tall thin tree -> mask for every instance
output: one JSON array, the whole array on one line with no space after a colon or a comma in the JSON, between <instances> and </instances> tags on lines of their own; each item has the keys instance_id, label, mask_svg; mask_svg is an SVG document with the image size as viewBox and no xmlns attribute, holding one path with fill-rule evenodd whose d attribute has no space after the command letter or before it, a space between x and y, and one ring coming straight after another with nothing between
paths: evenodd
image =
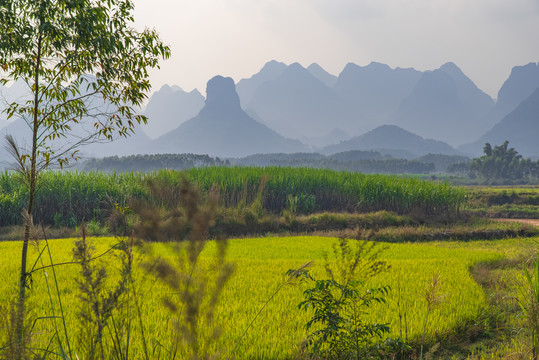
<instances>
[{"instance_id":1,"label":"tall thin tree","mask_svg":"<svg viewBox=\"0 0 539 360\"><path fill-rule=\"evenodd\" d=\"M147 96L150 87L148 70L159 66L159 61L169 57L170 49L163 44L155 30L138 31L134 28L133 5L132 0L0 0L0 66L2 77L0 81L3 85L18 81L25 83L31 96L22 102L10 102L5 111L8 117L14 117L24 120L28 126L31 134L28 149L19 148L12 138L9 143L28 190L28 201L26 209L30 220L34 209L37 184L40 171L54 164L64 166L77 157L79 146L92 141L111 140L118 136L128 136L133 130L136 123L145 123L147 118L137 113L137 109ZM22 249L16 327L18 341L22 342L28 274L26 270L30 224L26 222ZM85 132L81 133L83 123L87 123Z\"/></svg>"}]
</instances>

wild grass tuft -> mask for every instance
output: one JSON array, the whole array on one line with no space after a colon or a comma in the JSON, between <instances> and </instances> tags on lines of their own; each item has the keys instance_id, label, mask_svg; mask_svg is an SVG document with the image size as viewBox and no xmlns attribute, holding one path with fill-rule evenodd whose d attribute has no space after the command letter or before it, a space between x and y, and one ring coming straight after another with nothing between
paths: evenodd
<instances>
[{"instance_id":1,"label":"wild grass tuft","mask_svg":"<svg viewBox=\"0 0 539 360\"><path fill-rule=\"evenodd\" d=\"M200 257L207 244L207 238L217 204L217 194L211 195L203 205L198 191L187 181L183 181L176 203L166 201L167 191L158 184L152 184L152 199L158 199L157 203L144 203L138 202L133 206L140 219L133 229L136 236L147 241L167 241L173 260L168 260L153 254L148 246L143 249L149 257L142 264L143 268L154 275L156 279L168 287L170 291L162 297L162 302L171 314L173 326L172 345L166 350L169 359L211 359L218 355L213 345L221 335L221 330L215 321L215 310L226 284L233 272L233 265L225 260L227 241L217 241L216 254L213 261L207 268L201 264ZM206 327L200 327L203 320Z\"/></svg>"},{"instance_id":2,"label":"wild grass tuft","mask_svg":"<svg viewBox=\"0 0 539 360\"><path fill-rule=\"evenodd\" d=\"M104 332L108 329L111 334L117 331L118 327L114 319L114 312L122 305L122 298L128 290L128 285L132 277L133 259L131 250L125 245L120 247L123 251L121 258L122 265L119 279L116 284L105 286L109 276L106 268L103 264L99 264L94 258L95 249L87 240L84 223L81 229L81 239L75 242L73 252L74 260L80 264L80 274L76 281L79 287L80 309L80 314L81 323L79 335L80 355L84 354L84 358L90 360L99 359L103 360L113 357L121 357L123 347L117 343L118 337L112 336L112 350L104 345Z\"/></svg>"},{"instance_id":3,"label":"wild grass tuft","mask_svg":"<svg viewBox=\"0 0 539 360\"><path fill-rule=\"evenodd\" d=\"M437 309L443 300L445 295L440 293L440 273L434 273L430 281L427 285L425 289L424 295L424 299L426 303L426 311L424 319L423 327L423 331L421 341L420 356L420 360L424 359L423 358L423 350L427 333L429 317L435 309Z\"/></svg>"}]
</instances>

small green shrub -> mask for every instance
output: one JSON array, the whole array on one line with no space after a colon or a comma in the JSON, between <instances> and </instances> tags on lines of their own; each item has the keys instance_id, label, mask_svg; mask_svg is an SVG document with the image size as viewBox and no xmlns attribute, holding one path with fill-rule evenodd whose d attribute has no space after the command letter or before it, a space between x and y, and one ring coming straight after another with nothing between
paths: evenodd
<instances>
[{"instance_id":1,"label":"small green shrub","mask_svg":"<svg viewBox=\"0 0 539 360\"><path fill-rule=\"evenodd\" d=\"M303 291L304 300L298 304L299 309L307 311L313 310L313 316L305 325L306 329L310 332L304 344L310 357L325 359L380 359L386 355L393 356L410 348L400 340L383 340L390 331L388 324L367 321L364 316L372 304L385 302L390 290L389 286L382 286L368 289L365 285L367 280L388 268L386 263L378 259L384 248L378 244L364 241L356 241L351 245L349 240L343 238L332 248L336 261L332 262L326 257L325 269L328 279L316 279L306 270L302 270L299 275L312 285ZM297 270L289 270L288 274L297 273Z\"/></svg>"},{"instance_id":2,"label":"small green shrub","mask_svg":"<svg viewBox=\"0 0 539 360\"><path fill-rule=\"evenodd\" d=\"M92 220L85 224L88 235L97 237L100 236L104 236L109 234L110 233L110 229L106 225L102 225L96 220Z\"/></svg>"},{"instance_id":3,"label":"small green shrub","mask_svg":"<svg viewBox=\"0 0 539 360\"><path fill-rule=\"evenodd\" d=\"M361 291L363 284L360 280L352 281L346 284L341 284L332 279L316 280L306 273L306 277L313 282L313 286L304 291L305 300L297 306L301 309L306 311L313 309L314 315L306 324L306 329L312 332L308 335L307 344L313 354L324 359L366 359L372 357L378 357L382 339L390 330L388 324L370 323L364 321L363 315L373 302L384 302L389 290L388 286Z\"/></svg>"}]
</instances>

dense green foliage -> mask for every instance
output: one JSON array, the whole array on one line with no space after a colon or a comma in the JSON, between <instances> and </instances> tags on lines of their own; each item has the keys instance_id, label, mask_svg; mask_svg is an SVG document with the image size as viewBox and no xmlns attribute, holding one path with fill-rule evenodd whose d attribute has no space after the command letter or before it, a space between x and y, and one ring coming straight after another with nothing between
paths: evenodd
<instances>
[{"instance_id":1,"label":"dense green foliage","mask_svg":"<svg viewBox=\"0 0 539 360\"><path fill-rule=\"evenodd\" d=\"M493 147L487 142L483 149L484 155L479 158L473 159L468 170L474 175L481 177L487 183L497 183L505 181L523 181L539 178L539 161L533 161L530 159L523 159L521 155L513 148L508 147L509 142L505 141L502 145L498 145Z\"/></svg>"},{"instance_id":2,"label":"dense green foliage","mask_svg":"<svg viewBox=\"0 0 539 360\"><path fill-rule=\"evenodd\" d=\"M117 204L127 206L130 198L145 198L149 197L146 181L156 181L165 183L172 194L178 191L183 176L197 184L203 194L209 192L215 185L220 191L221 204L226 207L235 207L251 203L262 193L263 209L276 214L287 208L287 201L290 195L298 199L298 208L312 211L355 211L362 212L382 210L392 211L402 214L416 209L426 213L436 213L457 212L465 200L464 190L442 183L381 175L373 175L325 170L297 168L243 168L211 167L207 168L196 168L185 171L165 171L142 173L52 172L44 173L39 184L36 199L35 220L46 224L75 226L82 220L88 221L93 220L104 221ZM17 182L17 176L9 173L3 173L0 177L0 225L20 224L20 214L28 195L27 190Z\"/></svg>"},{"instance_id":3,"label":"dense green foliage","mask_svg":"<svg viewBox=\"0 0 539 360\"><path fill-rule=\"evenodd\" d=\"M372 175L316 169L268 167L266 168L219 168L193 169L187 172L186 176L204 189L209 189L216 183L221 190L221 197L227 206L234 206L244 199L241 195L245 193L250 200L255 197L263 179L265 196L264 208L273 212L279 212L286 208L288 195L303 197L307 200L314 197L314 211L356 211L360 212L382 210L393 211L401 214L417 209L430 213L456 212L465 200L465 193L462 189L453 187L449 184L418 180L413 178L403 178L386 175Z\"/></svg>"}]
</instances>

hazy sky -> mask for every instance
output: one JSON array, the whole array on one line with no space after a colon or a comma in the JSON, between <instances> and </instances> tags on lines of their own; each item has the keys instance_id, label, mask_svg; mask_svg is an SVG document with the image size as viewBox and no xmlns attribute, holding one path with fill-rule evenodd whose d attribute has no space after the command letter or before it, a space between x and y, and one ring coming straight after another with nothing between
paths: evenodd
<instances>
[{"instance_id":1,"label":"hazy sky","mask_svg":"<svg viewBox=\"0 0 539 360\"><path fill-rule=\"evenodd\" d=\"M393 67L413 67L419 70L432 70L452 60L483 90L494 97L513 66L539 61L539 0L134 0L137 27L155 27L172 50L172 58L162 63L161 69L152 72L151 79L156 91L164 84L177 85L188 91L197 88L205 95L206 82L215 75L231 76L236 82L257 72L268 61L273 59L287 63L298 62L306 67L315 62L334 75L338 75L348 61L364 66L373 61L385 63Z\"/></svg>"}]
</instances>

